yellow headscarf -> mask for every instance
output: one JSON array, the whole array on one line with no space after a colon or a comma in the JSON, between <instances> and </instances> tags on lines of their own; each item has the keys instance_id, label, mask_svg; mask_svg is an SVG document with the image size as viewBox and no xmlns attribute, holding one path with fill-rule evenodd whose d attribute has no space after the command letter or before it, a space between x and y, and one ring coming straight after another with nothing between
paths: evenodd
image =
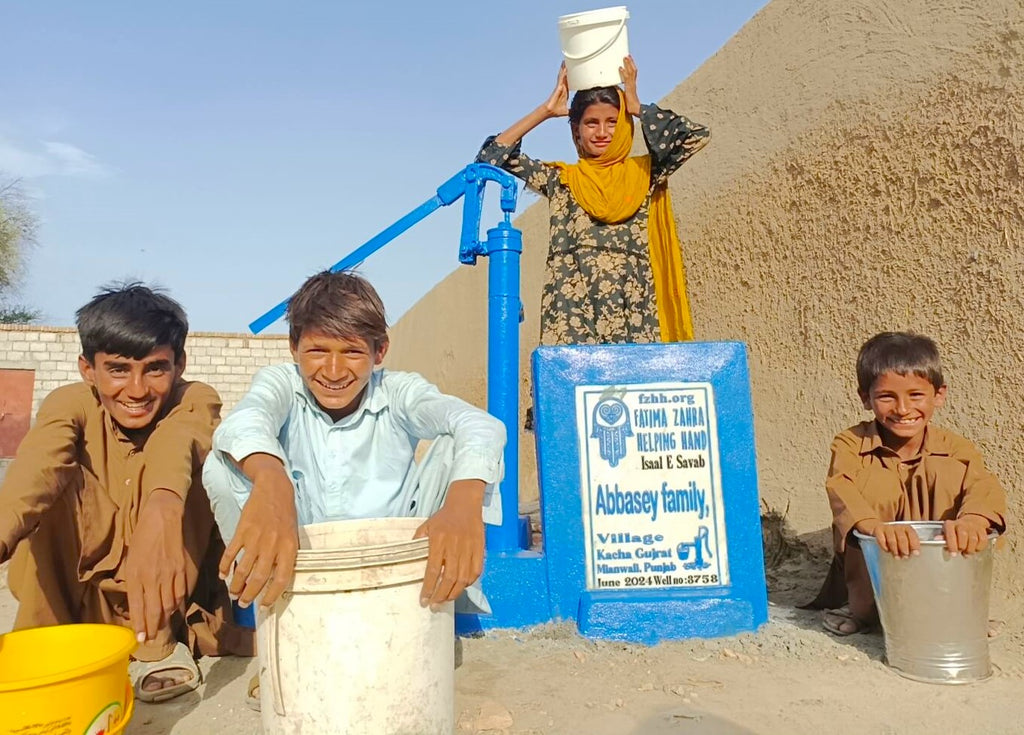
<instances>
[{"instance_id":1,"label":"yellow headscarf","mask_svg":"<svg viewBox=\"0 0 1024 735\"><path fill-rule=\"evenodd\" d=\"M597 220L609 224L620 223L632 217L642 205L650 187L651 163L649 155L629 157L634 135L632 116L627 112L622 92L618 90L620 102L615 131L609 144L598 158L581 157L576 164L554 163L561 170L560 179L569 189L581 207ZM652 197L648 221L649 249L655 289L661 340L666 342L693 340L693 330L686 288L686 280L679 241L666 183L656 187Z\"/></svg>"}]
</instances>

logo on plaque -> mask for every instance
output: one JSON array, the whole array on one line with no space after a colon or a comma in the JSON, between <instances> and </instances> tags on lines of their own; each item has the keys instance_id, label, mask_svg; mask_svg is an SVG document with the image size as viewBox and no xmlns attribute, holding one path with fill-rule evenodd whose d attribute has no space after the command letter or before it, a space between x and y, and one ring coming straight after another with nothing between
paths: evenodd
<instances>
[{"instance_id":1,"label":"logo on plaque","mask_svg":"<svg viewBox=\"0 0 1024 735\"><path fill-rule=\"evenodd\" d=\"M616 398L606 398L597 403L594 408L592 419L592 429L591 438L598 439L599 456L608 462L611 467L616 467L621 459L626 456L627 449L626 440L633 435L631 427L628 409L622 401Z\"/></svg>"}]
</instances>

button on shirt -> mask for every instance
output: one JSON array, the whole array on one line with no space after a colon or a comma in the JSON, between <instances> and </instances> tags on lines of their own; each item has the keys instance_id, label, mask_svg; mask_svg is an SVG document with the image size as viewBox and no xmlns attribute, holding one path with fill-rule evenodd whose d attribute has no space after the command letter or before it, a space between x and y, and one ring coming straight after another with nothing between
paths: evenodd
<instances>
[{"instance_id":1,"label":"button on shirt","mask_svg":"<svg viewBox=\"0 0 1024 735\"><path fill-rule=\"evenodd\" d=\"M298 519L301 524L347 519L411 515L399 500L404 481L414 468L414 454L419 440L451 435L456 443L452 480L481 479L489 486L484 499L484 522L500 523L500 499L496 487L501 475L505 428L499 420L460 399L443 394L418 374L380 369L374 371L356 411L335 423L318 405L305 386L295 363L262 368L254 377L251 389L220 425L214 435L214 449L239 461L254 453L267 453L283 461L295 487Z\"/></svg>"}]
</instances>

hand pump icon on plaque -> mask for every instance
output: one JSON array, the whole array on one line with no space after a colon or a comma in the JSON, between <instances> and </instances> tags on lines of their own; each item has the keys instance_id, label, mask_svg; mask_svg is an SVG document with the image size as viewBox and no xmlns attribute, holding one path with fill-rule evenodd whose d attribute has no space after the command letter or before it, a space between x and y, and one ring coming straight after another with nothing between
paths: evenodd
<instances>
[{"instance_id":1,"label":"hand pump icon on plaque","mask_svg":"<svg viewBox=\"0 0 1024 735\"><path fill-rule=\"evenodd\" d=\"M678 544L676 550L678 559L683 562L683 568L689 570L701 570L710 567L711 563L703 559L706 552L708 559L712 558L709 539L709 530L707 526L701 525L696 536L692 542L682 542ZM690 554L693 550L693 560L690 562Z\"/></svg>"}]
</instances>

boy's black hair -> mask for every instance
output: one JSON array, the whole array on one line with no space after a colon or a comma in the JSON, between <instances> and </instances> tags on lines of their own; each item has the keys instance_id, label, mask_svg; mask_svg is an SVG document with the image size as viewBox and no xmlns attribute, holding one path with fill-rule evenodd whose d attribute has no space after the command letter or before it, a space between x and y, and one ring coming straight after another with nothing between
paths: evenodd
<instances>
[{"instance_id":1,"label":"boy's black hair","mask_svg":"<svg viewBox=\"0 0 1024 735\"><path fill-rule=\"evenodd\" d=\"M184 345L188 330L187 318L182 307L170 297L139 282L104 287L92 300L76 311L76 322L82 346L82 354L92 364L98 351L136 359L143 359L158 347L168 345L173 349L175 360L180 361L184 354Z\"/></svg>"},{"instance_id":2,"label":"boy's black hair","mask_svg":"<svg viewBox=\"0 0 1024 735\"><path fill-rule=\"evenodd\" d=\"M895 372L901 375L913 374L929 381L936 390L945 385L938 348L930 338L910 332L883 332L872 337L863 344L858 355L856 367L859 395L866 396L877 379L886 372Z\"/></svg>"}]
</instances>

